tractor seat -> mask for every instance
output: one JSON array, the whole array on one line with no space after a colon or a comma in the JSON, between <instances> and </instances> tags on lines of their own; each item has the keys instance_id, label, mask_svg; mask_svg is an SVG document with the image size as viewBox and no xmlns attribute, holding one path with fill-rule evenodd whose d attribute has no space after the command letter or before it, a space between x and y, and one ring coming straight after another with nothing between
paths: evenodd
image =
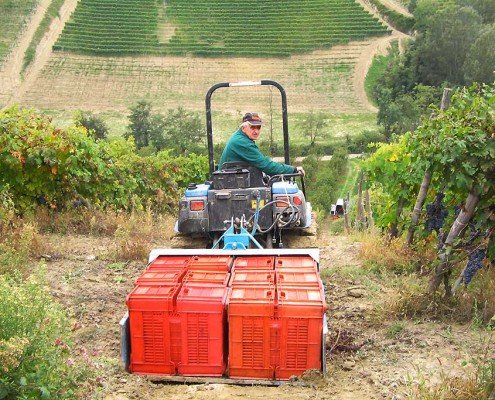
<instances>
[{"instance_id":1,"label":"tractor seat","mask_svg":"<svg viewBox=\"0 0 495 400\"><path fill-rule=\"evenodd\" d=\"M213 189L227 189L250 188L266 186L263 179L263 174L260 169L248 163L240 161L228 162L222 164L220 170L214 171L211 178Z\"/></svg>"}]
</instances>

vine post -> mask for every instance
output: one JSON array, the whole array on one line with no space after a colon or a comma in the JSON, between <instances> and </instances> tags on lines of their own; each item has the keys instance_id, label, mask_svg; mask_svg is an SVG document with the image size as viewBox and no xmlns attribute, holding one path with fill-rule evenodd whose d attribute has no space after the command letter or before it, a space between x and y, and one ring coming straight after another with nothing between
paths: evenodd
<instances>
[{"instance_id":1,"label":"vine post","mask_svg":"<svg viewBox=\"0 0 495 400\"><path fill-rule=\"evenodd\" d=\"M411 221L406 237L406 245L411 246L413 242L414 234L416 227L418 223L422 208L424 204L428 191L432 177L432 173L431 169L426 169L417 197L413 210ZM447 110L450 104L450 100L452 93L452 89L446 88L444 90L440 107L441 110Z\"/></svg>"},{"instance_id":2,"label":"vine post","mask_svg":"<svg viewBox=\"0 0 495 400\"><path fill-rule=\"evenodd\" d=\"M348 212L349 210L349 200L350 196L348 192L347 195L347 196L344 202L344 223L347 235L348 234L350 234L349 216Z\"/></svg>"},{"instance_id":3,"label":"vine post","mask_svg":"<svg viewBox=\"0 0 495 400\"><path fill-rule=\"evenodd\" d=\"M372 212L370 196L369 190L368 187L365 191L365 206L368 228L373 229L374 227L373 213Z\"/></svg>"},{"instance_id":4,"label":"vine post","mask_svg":"<svg viewBox=\"0 0 495 400\"><path fill-rule=\"evenodd\" d=\"M445 241L439 253L439 263L430 279L428 287L428 292L430 295L434 294L447 274L450 271L449 256L452 250L453 242L466 227L473 216L476 207L480 199L480 195L478 189L472 189L468 195L465 203L453 224ZM448 282L445 281L446 296L452 293L451 292Z\"/></svg>"},{"instance_id":5,"label":"vine post","mask_svg":"<svg viewBox=\"0 0 495 400\"><path fill-rule=\"evenodd\" d=\"M357 219L356 224L358 228L358 230L362 230L365 225L366 225L365 218L365 212L363 204L363 187L364 175L363 171L361 171L358 180L358 186L357 209Z\"/></svg>"}]
</instances>

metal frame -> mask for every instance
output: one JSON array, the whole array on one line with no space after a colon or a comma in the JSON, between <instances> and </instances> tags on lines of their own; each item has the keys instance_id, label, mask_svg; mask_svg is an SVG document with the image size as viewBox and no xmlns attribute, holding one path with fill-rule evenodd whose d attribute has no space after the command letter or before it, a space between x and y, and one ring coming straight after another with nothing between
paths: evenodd
<instances>
[{"instance_id":1,"label":"metal frame","mask_svg":"<svg viewBox=\"0 0 495 400\"><path fill-rule=\"evenodd\" d=\"M214 163L214 154L212 121L211 110L211 99L212 95L217 89L225 87L265 86L268 85L276 87L280 92L281 96L282 116L284 143L284 160L285 164L290 164L289 149L288 126L287 103L287 98L285 90L278 82L271 80L262 80L258 81L223 82L219 83L212 86L208 91L205 98L206 112L207 141L208 147L209 169L210 176L214 172L215 168Z\"/></svg>"}]
</instances>

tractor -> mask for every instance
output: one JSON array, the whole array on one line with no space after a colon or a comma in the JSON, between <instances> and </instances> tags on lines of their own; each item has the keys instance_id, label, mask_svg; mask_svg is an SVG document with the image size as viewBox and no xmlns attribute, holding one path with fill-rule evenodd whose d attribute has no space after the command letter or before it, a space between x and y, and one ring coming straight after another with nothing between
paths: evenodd
<instances>
[{"instance_id":1,"label":"tractor","mask_svg":"<svg viewBox=\"0 0 495 400\"><path fill-rule=\"evenodd\" d=\"M219 88L266 85L275 86L281 93L285 163L289 165L289 142L286 92L279 83L269 79L255 82L219 83L212 86L206 94L206 126L210 178L207 182L189 185L180 201L174 248L155 249L150 252L148 264L126 299L128 311L121 321L121 352L123 364L127 371L148 376L155 380L178 382L212 382L212 378L224 383L277 385L310 369L316 369L325 374L325 336L327 332L325 292L319 273L319 250L311 246L302 249L299 244L308 238L315 239L311 204L306 199L304 177L299 174L266 176L257 168L242 162L227 163L217 168L214 162L211 96ZM300 179L301 189L295 180Z\"/></svg>"},{"instance_id":2,"label":"tractor","mask_svg":"<svg viewBox=\"0 0 495 400\"><path fill-rule=\"evenodd\" d=\"M289 141L286 92L278 82L268 80L258 82L218 83L210 88L206 96L206 114L209 169L210 179L205 183L189 185L180 201L180 210L176 228L177 232L189 241L193 238L206 238L210 243L211 247L216 248L223 243L224 248L230 249L254 247L263 248L284 247L284 234L313 235L315 231L310 202L306 201L304 177L297 173L271 176L266 176L257 168L245 162L230 162L216 168L214 163L212 119L211 114L211 96L218 88L254 85L271 85L279 89L282 101L282 123L284 143L284 162L289 165ZM300 178L301 190L297 185L295 178Z\"/></svg>"}]
</instances>

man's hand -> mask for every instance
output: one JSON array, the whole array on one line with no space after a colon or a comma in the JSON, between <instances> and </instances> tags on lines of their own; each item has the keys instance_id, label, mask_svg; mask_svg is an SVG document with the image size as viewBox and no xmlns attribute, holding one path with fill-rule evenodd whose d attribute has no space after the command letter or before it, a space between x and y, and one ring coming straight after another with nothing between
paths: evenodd
<instances>
[{"instance_id":1,"label":"man's hand","mask_svg":"<svg viewBox=\"0 0 495 400\"><path fill-rule=\"evenodd\" d=\"M298 166L296 168L295 166L296 173L300 173L303 176L305 176L305 172L303 168L304 167Z\"/></svg>"}]
</instances>

